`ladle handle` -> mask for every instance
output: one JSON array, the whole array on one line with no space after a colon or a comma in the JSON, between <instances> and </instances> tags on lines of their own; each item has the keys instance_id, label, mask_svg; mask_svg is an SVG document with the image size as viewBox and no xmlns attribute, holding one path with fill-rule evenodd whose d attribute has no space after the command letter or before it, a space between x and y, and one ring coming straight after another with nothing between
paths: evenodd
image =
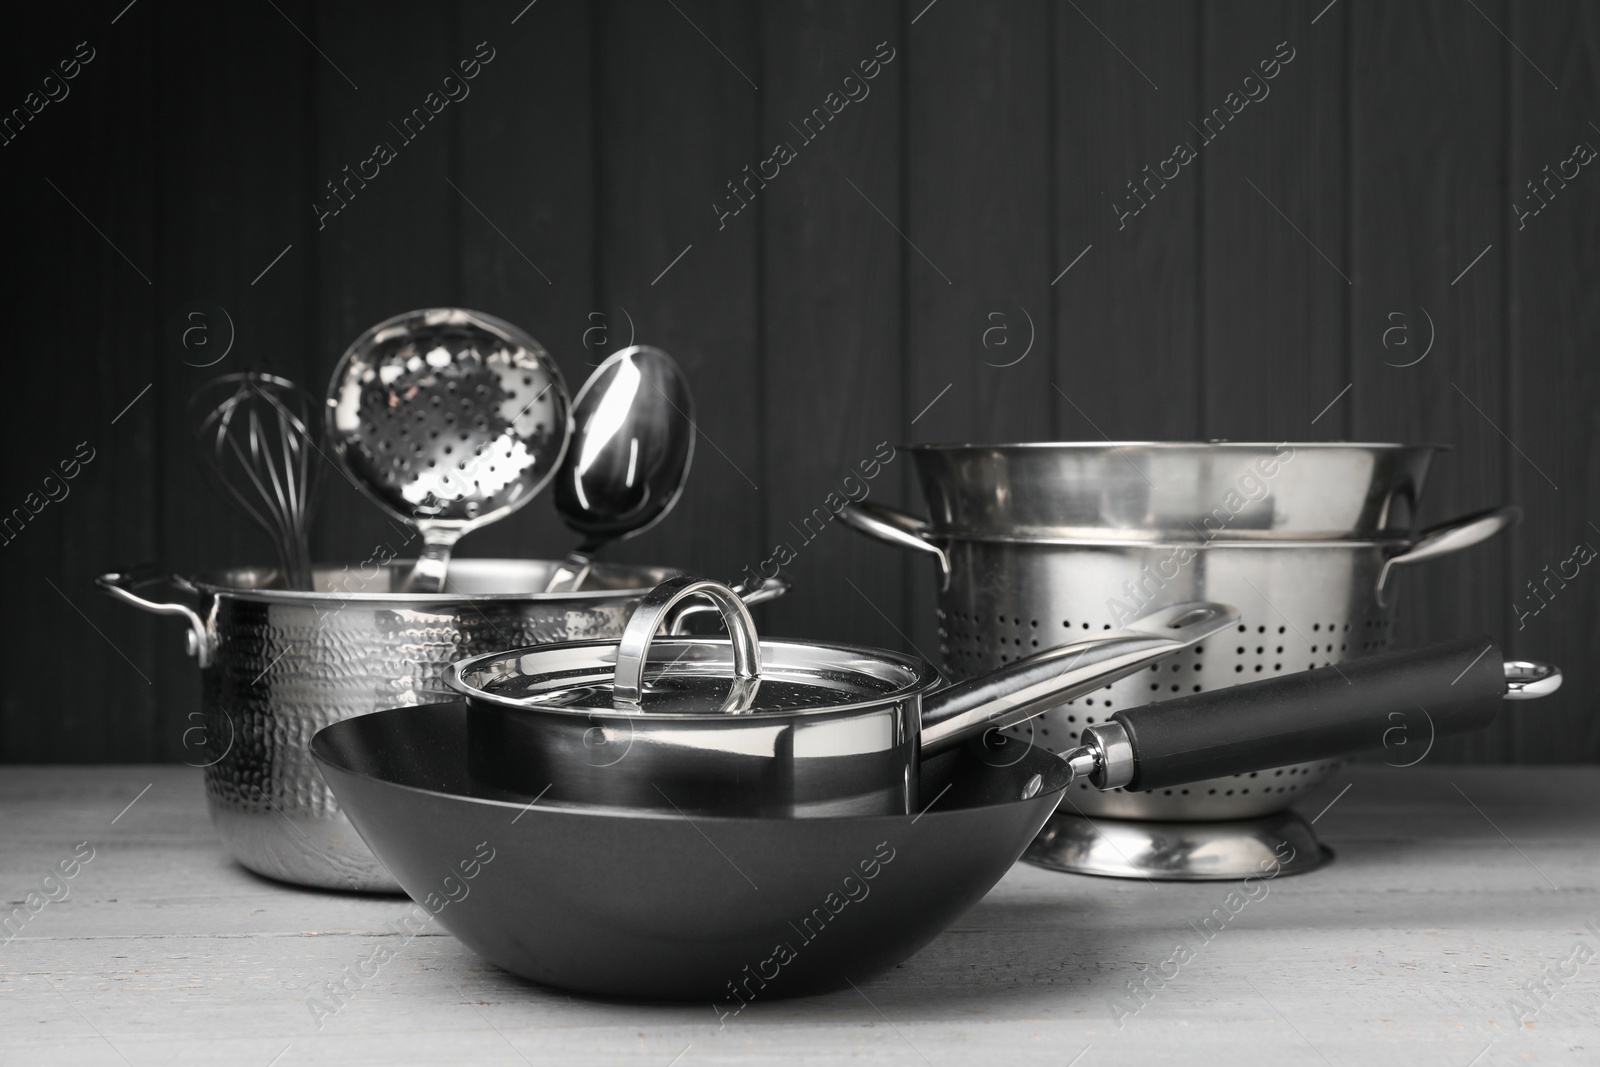
<instances>
[{"instance_id":1,"label":"ladle handle","mask_svg":"<svg viewBox=\"0 0 1600 1067\"><path fill-rule=\"evenodd\" d=\"M1150 790L1282 765L1334 758L1398 743L1432 744L1430 738L1482 728L1494 718L1503 698L1527 699L1553 692L1560 684L1560 672L1550 665L1505 661L1489 637L1481 637L1375 656L1117 712L1108 723L1086 729L1087 740L1110 751L1125 745L1120 768L1111 768L1104 784L1135 790Z\"/></svg>"},{"instance_id":2,"label":"ladle handle","mask_svg":"<svg viewBox=\"0 0 1600 1067\"><path fill-rule=\"evenodd\" d=\"M436 593L443 590L453 549L461 535L461 531L450 529L422 528L423 544L414 567L398 592L413 593Z\"/></svg>"},{"instance_id":3,"label":"ladle handle","mask_svg":"<svg viewBox=\"0 0 1600 1067\"><path fill-rule=\"evenodd\" d=\"M735 591L717 582L690 576L681 576L662 583L643 597L629 619L618 644L613 689L613 700L615 709L634 712L642 711L643 676L651 644L662 624L670 618L674 607L687 598L701 596L709 598L721 613L728 632L732 650L734 678L721 711L735 714L749 711L759 684L760 666L760 645L753 620L743 601Z\"/></svg>"},{"instance_id":4,"label":"ladle handle","mask_svg":"<svg viewBox=\"0 0 1600 1067\"><path fill-rule=\"evenodd\" d=\"M1238 623L1238 610L1226 605L1194 601L1161 609L1136 619L1123 629L1107 632L1047 650L990 673L943 689L923 699L921 751L924 757L991 730L1009 727L1144 668L1149 662L1192 645Z\"/></svg>"}]
</instances>

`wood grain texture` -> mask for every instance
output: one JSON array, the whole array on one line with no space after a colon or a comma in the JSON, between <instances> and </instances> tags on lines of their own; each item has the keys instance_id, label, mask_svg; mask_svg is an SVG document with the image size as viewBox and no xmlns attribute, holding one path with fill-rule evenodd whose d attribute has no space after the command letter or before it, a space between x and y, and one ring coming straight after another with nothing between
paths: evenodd
<instances>
[{"instance_id":1,"label":"wood grain texture","mask_svg":"<svg viewBox=\"0 0 1600 1067\"><path fill-rule=\"evenodd\" d=\"M701 438L688 492L668 522L608 554L736 578L794 540L796 593L761 620L771 630L937 652L929 564L828 526L814 540L796 532L880 441L1232 437L1430 439L1454 446L1434 465L1424 522L1511 500L1528 511L1515 534L1400 576L1400 643L1481 630L1568 671L1567 692L1439 754L1465 760L1600 761L1600 729L1581 701L1600 681L1600 586L1571 564L1577 544L1600 548L1595 372L1597 200L1587 165L1522 222L1512 206L1583 140L1600 149L1600 28L1586 3L1240 3L1229 0L757 5L677 0L219 5L82 1L16 12L0 42L0 115L85 39L98 57L0 153L0 237L19 265L7 292L19 329L0 454L6 515L85 440L97 458L3 550L0 587L19 608L0 623L0 760L176 759L198 689L178 626L108 601L91 587L94 573L146 560L186 573L271 559L266 539L203 487L188 443L186 397L211 372L269 367L320 391L344 346L371 323L412 307L461 303L518 321L552 350L575 392L593 362L630 339L659 344L681 359L696 392ZM731 192L880 40L897 49L864 101L847 105L772 181ZM406 535L330 471L314 546L322 558L357 559ZM544 498L462 543L463 554L557 556L573 543ZM497 57L413 142L393 130L483 40ZM1282 41L1296 57L1210 141L1196 129ZM189 309L227 308L236 345L214 371L181 343ZM321 223L314 205L383 139L398 157ZM904 454L872 483L872 499L920 507ZM1412 345L1432 318L1428 358L1404 368L1389 313L1399 312ZM1176 178L1142 185L1186 137L1198 151ZM1149 204L1125 219L1112 207L1136 178Z\"/></svg>"},{"instance_id":2,"label":"wood grain texture","mask_svg":"<svg viewBox=\"0 0 1600 1067\"><path fill-rule=\"evenodd\" d=\"M1506 423L1509 405L1501 384L1506 365L1505 262L1503 241L1506 44L1486 19L1456 4L1353 5L1345 16L1352 36L1352 250L1351 381L1347 422L1356 440L1455 443L1435 459L1424 496L1424 527L1512 500L1505 474L1504 445L1492 426ZM1396 583L1396 640L1403 648L1454 635L1490 633L1503 641L1507 633L1504 603L1511 539L1502 538L1402 572ZM1441 742L1440 752L1504 759L1510 735L1526 717L1507 716L1483 734ZM1497 5L1481 5L1498 22L1504 13Z\"/></svg>"},{"instance_id":3,"label":"wood grain texture","mask_svg":"<svg viewBox=\"0 0 1600 1067\"><path fill-rule=\"evenodd\" d=\"M251 876L222 855L205 817L199 773L176 767L18 768L0 780L0 891L20 901L81 841L94 847L94 858L0 950L0 1054L7 1062L188 1063L488 1064L729 1062L1066 1063L1082 1052L1081 1062L1235 1064L1267 1047L1286 1062L1587 1063L1598 1013L1588 964L1523 1026L1508 1003L1582 943L1595 949L1600 866L1600 771L1358 767L1334 784L1352 786L1316 823L1338 858L1322 871L1252 885L1254 899L1204 944L1193 928L1243 887L1080 878L1018 865L970 912L906 963L849 991L791 1001L755 1002L720 1029L710 1005L654 1005L590 1000L535 986L488 965L437 928L404 943L387 925L410 909L405 898L304 891ZM383 945L398 957L353 987L345 1007L320 1027L305 1002ZM1183 942L1195 956L1136 1013L1114 1017L1111 1004ZM1330 789L1302 809L1312 816L1336 794Z\"/></svg>"},{"instance_id":4,"label":"wood grain texture","mask_svg":"<svg viewBox=\"0 0 1600 1067\"><path fill-rule=\"evenodd\" d=\"M7 117L45 94L43 79L76 53L89 60L54 92L68 94L33 115L0 151L8 197L4 223L14 266L5 304L18 327L7 362L3 515L34 516L7 528L0 585L9 603L23 606L0 623L4 652L0 749L8 758L89 760L164 756L157 654L168 634L114 609L93 588L92 577L118 560L150 558L160 549L162 440L169 424L151 398L159 367L153 352L161 319L156 261L161 243L157 158L155 23L130 16L113 26L113 11L94 9L51 13L37 21L25 16L7 35ZM60 660L65 646L78 662L72 670L38 669ZM61 463L90 459L63 481Z\"/></svg>"},{"instance_id":5,"label":"wood grain texture","mask_svg":"<svg viewBox=\"0 0 1600 1067\"><path fill-rule=\"evenodd\" d=\"M460 222L466 206L450 183L461 186L457 147L462 112L507 89L515 49L488 44L494 57L471 82L472 96L434 111L427 99L443 99L443 78L457 73L457 63L474 58L472 49L462 50L458 7L411 0L382 9L319 5L312 33L322 54L318 63L314 201L332 214L315 217L312 239L317 289L312 391L322 393L338 359L349 344L371 325L407 310L461 303ZM338 472L325 476L319 510L324 517L313 534L314 558L356 562L371 557L378 545L400 545L410 531L383 513ZM360 182L361 161L375 158L379 144L394 153L371 182Z\"/></svg>"},{"instance_id":6,"label":"wood grain texture","mask_svg":"<svg viewBox=\"0 0 1600 1067\"><path fill-rule=\"evenodd\" d=\"M1200 303L1202 319L1204 436L1240 440L1312 440L1344 437L1348 407L1317 417L1349 382L1345 329L1352 271L1347 238L1345 10L1337 6L1312 25L1323 4L1308 2L1270 6L1212 0L1202 7L1203 66L1194 134L1203 183ZM1274 62L1280 64L1275 78L1264 79Z\"/></svg>"},{"instance_id":7,"label":"wood grain texture","mask_svg":"<svg viewBox=\"0 0 1600 1067\"><path fill-rule=\"evenodd\" d=\"M901 124L906 53L894 7L829 2L769 8L763 22L762 158L787 158L773 149L780 144L795 154L761 194L759 217L740 212L729 228L761 226L765 476L763 494L768 547L751 569L774 557L794 579L794 590L767 610L774 633L881 646L896 645L905 570L893 550L860 537L833 520L846 498L900 500L899 487L910 457L893 451L904 423L902 375L901 239L872 206L896 220L901 216ZM873 205L857 192L872 189Z\"/></svg>"},{"instance_id":8,"label":"wood grain texture","mask_svg":"<svg viewBox=\"0 0 1600 1067\"><path fill-rule=\"evenodd\" d=\"M1051 162L1051 8L1032 1L999 6L948 1L924 10L906 30L907 111L904 275L907 307L906 438L916 442L1047 440L1054 436L1053 339L1050 328L1054 201ZM926 561L916 560L908 634L912 647L936 656L934 593Z\"/></svg>"},{"instance_id":9,"label":"wood grain texture","mask_svg":"<svg viewBox=\"0 0 1600 1067\"><path fill-rule=\"evenodd\" d=\"M609 551L612 558L673 564L720 579L733 579L742 564L761 559L764 498L762 387L758 311L760 296L759 201L755 217L721 229L712 203L729 192L726 185L759 160L759 9L751 5L710 1L670 3L610 2L598 9L598 179L600 306L627 311L641 343L659 345L679 360L693 390L699 434L691 478L671 520Z\"/></svg>"},{"instance_id":10,"label":"wood grain texture","mask_svg":"<svg viewBox=\"0 0 1600 1067\"><path fill-rule=\"evenodd\" d=\"M532 9L489 2L464 3L459 51L464 57L486 39L506 56L484 73L482 96L470 96L461 104L457 174L462 303L520 325L543 344L561 367L570 394L575 395L595 363L627 341L625 332L608 348L595 328L595 194L593 9L578 0L545 0ZM479 557L562 558L577 538L559 520L545 494L517 512L462 541L462 554Z\"/></svg>"},{"instance_id":11,"label":"wood grain texture","mask_svg":"<svg viewBox=\"0 0 1600 1067\"><path fill-rule=\"evenodd\" d=\"M1500 210L1511 275L1511 347L1499 382L1507 399L1503 451L1512 497L1526 508L1526 520L1515 536L1506 627L1519 653L1552 659L1570 670L1568 689L1554 699L1547 715L1521 723L1513 734L1512 759L1544 762L1600 759L1600 723L1588 712L1586 698L1600 683L1600 573L1582 562L1600 550L1600 511L1594 504L1600 485L1600 385L1594 356L1600 337L1600 289L1594 284L1600 261L1600 176L1592 162L1564 187L1558 177L1547 186L1545 167L1562 171L1579 143L1600 151L1600 14L1591 4L1563 3L1532 11L1514 4L1504 30L1523 52L1507 53L1513 134L1509 152L1509 202L1532 204L1526 182L1536 180L1549 204L1520 224L1508 202Z\"/></svg>"},{"instance_id":12,"label":"wood grain texture","mask_svg":"<svg viewBox=\"0 0 1600 1067\"><path fill-rule=\"evenodd\" d=\"M1162 162L1173 157L1177 144L1195 140L1188 123L1197 115L1199 3L1086 3L1055 8L1055 163L1058 173L1056 240L1051 275L1056 311L1057 426L1063 439L1101 440L1193 439L1200 432L1198 259L1201 168L1184 165L1172 181L1162 179ZM1148 182L1149 207L1128 216L1129 184Z\"/></svg>"}]
</instances>

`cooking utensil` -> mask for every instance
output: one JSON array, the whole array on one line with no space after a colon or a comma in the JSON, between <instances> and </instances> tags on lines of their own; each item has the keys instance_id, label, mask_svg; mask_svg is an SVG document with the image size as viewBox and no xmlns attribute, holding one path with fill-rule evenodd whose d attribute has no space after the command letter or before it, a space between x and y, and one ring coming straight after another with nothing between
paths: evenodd
<instances>
[{"instance_id":1,"label":"cooking utensil","mask_svg":"<svg viewBox=\"0 0 1600 1067\"><path fill-rule=\"evenodd\" d=\"M1506 664L1485 638L1350 664L1348 681L1331 668L1194 698L1205 710L1170 702L1119 713L1066 757L971 742L925 761L916 812L807 819L707 816L529 801L485 783L471 772L469 713L461 703L403 708L333 724L313 738L312 754L355 825L409 893L473 951L526 978L578 992L654 1000L707 999L722 1017L749 1002L830 990L888 969L921 948L988 891L1032 840L1074 777L1152 787L1296 759L1327 758L1382 744L1396 712L1414 715L1421 700L1440 733L1476 728L1492 718L1511 677L1515 695L1534 696L1559 684L1559 672L1536 664Z\"/></svg>"},{"instance_id":2,"label":"cooking utensil","mask_svg":"<svg viewBox=\"0 0 1600 1067\"><path fill-rule=\"evenodd\" d=\"M948 536L1039 540L1108 538L1120 541L1296 539L1315 540L1413 538L1419 499L1433 457L1450 446L1331 442L1204 442L1092 442L909 446L935 532Z\"/></svg>"},{"instance_id":3,"label":"cooking utensil","mask_svg":"<svg viewBox=\"0 0 1600 1067\"><path fill-rule=\"evenodd\" d=\"M1075 698L1011 732L1061 751L1077 743L1081 730L1116 709L1372 654L1390 646L1393 603L1390 572L1485 540L1518 520L1519 508L1504 507L1460 518L1414 536L1382 533L1412 514L1431 447L1332 445L1239 445L1163 444L912 447L925 492L943 518L932 523L873 503L846 504L840 518L871 537L936 557L941 656L946 674L961 680L1012 662L1037 638L1049 643L1067 634L1118 626L1138 612L1195 599L1237 604L1242 614L1234 634L1201 644L1101 692ZM1186 794L1073 791L1074 801L1086 815L1176 821L1256 818L1282 811L1301 793L1325 781L1337 760L1275 768L1270 785L1233 779L1199 783ZM1106 475L1104 498L1096 505L1083 478ZM1318 501L1319 478L1338 507ZM988 511L979 478L990 478ZM1229 485L1208 504L1199 495ZM1176 519L1179 506L1190 507L1187 520Z\"/></svg>"},{"instance_id":4,"label":"cooking utensil","mask_svg":"<svg viewBox=\"0 0 1600 1067\"><path fill-rule=\"evenodd\" d=\"M190 398L191 416L199 415L193 430L202 460L229 498L272 538L282 566L281 585L288 590L311 588L309 533L315 494L322 472L314 436L320 423L316 416L316 402L309 394L287 379L257 371L219 376L201 386Z\"/></svg>"},{"instance_id":5,"label":"cooking utensil","mask_svg":"<svg viewBox=\"0 0 1600 1067\"><path fill-rule=\"evenodd\" d=\"M1158 611L1115 631L1084 637L960 685L941 689L937 671L913 656L812 643L758 640L748 612L734 592L712 581L678 576L643 597L619 639L491 653L453 665L445 683L468 699L478 773L498 785L567 800L693 812L803 816L904 812L915 804L920 759L988 730L1018 722L1066 697L1092 689L1231 626L1238 614L1222 605L1188 604ZM694 596L709 596L721 611L729 638L654 639L659 623Z\"/></svg>"},{"instance_id":6,"label":"cooking utensil","mask_svg":"<svg viewBox=\"0 0 1600 1067\"><path fill-rule=\"evenodd\" d=\"M285 591L273 568L240 568L189 579L149 572L105 574L96 581L108 594L145 610L182 617L188 624L188 652L197 658L202 682L201 719L183 734L193 765L205 767L210 816L228 850L246 867L273 878L322 888L394 891L397 886L355 834L312 766L305 747L318 728L346 718L450 695L441 678L451 661L509 646L618 636L639 598L678 571L663 567L597 563L584 592L541 593L558 564L554 561L472 559L452 564L448 593L397 593L413 566L385 544L363 563L315 568L316 592ZM778 579L739 593L752 605L782 594L788 583Z\"/></svg>"},{"instance_id":7,"label":"cooking utensil","mask_svg":"<svg viewBox=\"0 0 1600 1067\"><path fill-rule=\"evenodd\" d=\"M566 558L547 591L581 588L596 553L604 544L633 537L656 525L676 503L685 485L693 455L696 434L692 395L678 364L660 348L634 345L612 354L590 375L573 402L573 437L552 486L555 505L564 522L584 539Z\"/></svg>"},{"instance_id":8,"label":"cooking utensil","mask_svg":"<svg viewBox=\"0 0 1600 1067\"><path fill-rule=\"evenodd\" d=\"M414 571L398 591L435 592L442 590L453 546L460 537L525 505L547 482L563 458L570 432L569 401L559 369L540 344L514 325L482 313L455 308L430 308L397 315L367 330L344 352L328 386L326 421L335 454L352 480L387 513L417 528L424 540Z\"/></svg>"}]
</instances>

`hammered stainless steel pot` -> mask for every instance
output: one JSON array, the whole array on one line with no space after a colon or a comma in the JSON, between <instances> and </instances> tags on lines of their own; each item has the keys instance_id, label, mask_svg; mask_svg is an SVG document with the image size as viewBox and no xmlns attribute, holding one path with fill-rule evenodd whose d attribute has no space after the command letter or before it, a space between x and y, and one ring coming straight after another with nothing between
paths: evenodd
<instances>
[{"instance_id":1,"label":"hammered stainless steel pot","mask_svg":"<svg viewBox=\"0 0 1600 1067\"><path fill-rule=\"evenodd\" d=\"M559 564L555 561L474 559L453 561L446 593L391 594L413 565L408 559L361 567L320 566L314 570L315 592L283 591L274 568L241 568L190 579L150 573L101 575L96 581L107 593L145 610L182 617L189 623L188 648L201 668L203 721L186 732L185 743L204 753L192 762L205 767L208 809L225 846L245 867L276 879L323 888L398 892L398 886L350 826L311 761L306 747L316 731L333 722L390 707L427 703L449 693L443 678L450 662L498 649L563 641L616 637L643 595L680 571L654 566L597 563L583 591L541 593ZM788 585L779 579L740 593L752 605L782 594Z\"/></svg>"},{"instance_id":2,"label":"hammered stainless steel pot","mask_svg":"<svg viewBox=\"0 0 1600 1067\"><path fill-rule=\"evenodd\" d=\"M812 642L760 640L743 604L731 590L712 581L682 577L667 581L643 599L618 640L543 646L475 657L452 667L445 681L468 702L470 765L487 782L548 802L572 802L710 815L802 817L905 813L916 808L921 760L993 729L1023 721L1065 698L1084 693L1231 627L1238 613L1223 604L1189 603L1153 612L1108 633L1069 636L1056 647L951 687L921 659L885 651ZM663 618L691 595L709 597L723 613L729 637L655 639Z\"/></svg>"},{"instance_id":3,"label":"hammered stainless steel pot","mask_svg":"<svg viewBox=\"0 0 1600 1067\"><path fill-rule=\"evenodd\" d=\"M1431 446L1198 444L919 446L912 448L927 497L937 502L942 524L872 504L847 504L840 517L869 536L931 555L939 565L938 617L944 670L957 680L994 669L1070 633L1111 629L1138 612L1192 599L1237 604L1242 618L1231 633L1207 640L1150 669L1056 708L1011 732L1061 752L1078 744L1082 732L1120 709L1348 660L1386 650L1392 644L1392 570L1456 551L1491 537L1519 519L1519 509L1508 506L1470 515L1416 534L1409 532ZM1280 812L1328 776L1338 761L1316 761L1152 791L1092 790L1080 783L1069 795L1084 814L1168 821L1240 819ZM1209 507L1193 484L1219 495ZM1096 498L1092 477L1107 479ZM994 478L986 493L974 479ZM1306 485L1290 477L1314 473Z\"/></svg>"}]
</instances>

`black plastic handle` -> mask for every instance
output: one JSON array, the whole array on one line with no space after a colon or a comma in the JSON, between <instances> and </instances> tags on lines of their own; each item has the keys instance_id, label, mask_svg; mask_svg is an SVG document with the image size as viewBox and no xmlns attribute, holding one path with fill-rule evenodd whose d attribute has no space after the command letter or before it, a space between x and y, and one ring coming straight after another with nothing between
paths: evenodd
<instances>
[{"instance_id":1,"label":"black plastic handle","mask_svg":"<svg viewBox=\"0 0 1600 1067\"><path fill-rule=\"evenodd\" d=\"M1122 711L1112 716L1127 730L1136 766L1128 790L1149 790L1283 765L1338 757L1383 746L1387 736L1399 725L1418 743L1423 737L1470 731L1489 724L1497 712L1506 689L1502 653L1487 636L1376 656Z\"/></svg>"}]
</instances>

